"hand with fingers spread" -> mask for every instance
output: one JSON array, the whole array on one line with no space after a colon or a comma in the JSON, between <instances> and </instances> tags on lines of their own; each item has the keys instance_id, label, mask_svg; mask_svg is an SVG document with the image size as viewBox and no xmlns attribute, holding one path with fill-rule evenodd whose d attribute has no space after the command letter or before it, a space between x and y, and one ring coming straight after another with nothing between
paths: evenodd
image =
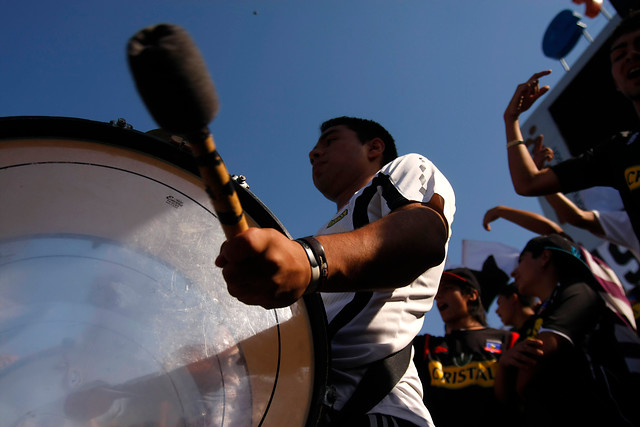
<instances>
[{"instance_id":1,"label":"hand with fingers spread","mask_svg":"<svg viewBox=\"0 0 640 427\"><path fill-rule=\"evenodd\" d=\"M546 70L534 74L528 81L519 85L516 90L504 113L505 120L517 120L520 114L526 111L534 104L536 100L547 92L551 88L547 85L540 87L539 82L540 78L550 74L552 70Z\"/></svg>"},{"instance_id":2,"label":"hand with fingers spread","mask_svg":"<svg viewBox=\"0 0 640 427\"><path fill-rule=\"evenodd\" d=\"M509 170L514 188L517 194L525 196L534 196L547 194L560 191L559 180L551 168L539 168L525 144L519 122L519 117L521 113L529 109L535 101L549 90L549 86L539 87L539 79L551 73L551 69L533 74L528 81L519 85L516 90L504 113L505 131L507 146ZM551 150L541 146L543 137L539 136L533 153L542 163L546 160L550 160L553 154Z\"/></svg>"}]
</instances>

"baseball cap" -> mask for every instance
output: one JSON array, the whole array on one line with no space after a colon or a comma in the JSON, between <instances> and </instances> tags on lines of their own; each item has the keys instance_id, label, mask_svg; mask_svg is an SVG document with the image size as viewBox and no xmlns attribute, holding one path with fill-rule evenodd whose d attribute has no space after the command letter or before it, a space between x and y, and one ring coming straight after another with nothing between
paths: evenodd
<instances>
[{"instance_id":1,"label":"baseball cap","mask_svg":"<svg viewBox=\"0 0 640 427\"><path fill-rule=\"evenodd\" d=\"M557 234L551 234L534 238L530 240L522 251L522 253L527 252L531 252L538 253L545 249L553 251L556 257L565 262L567 267L577 276L584 280L593 279L593 275L590 269L584 260L580 248L575 244L569 240Z\"/></svg>"},{"instance_id":2,"label":"baseball cap","mask_svg":"<svg viewBox=\"0 0 640 427\"><path fill-rule=\"evenodd\" d=\"M474 274L471 270L467 268L461 267L447 270L443 272L441 280L442 281L462 282L468 286L481 292L481 287L478 280Z\"/></svg>"}]
</instances>

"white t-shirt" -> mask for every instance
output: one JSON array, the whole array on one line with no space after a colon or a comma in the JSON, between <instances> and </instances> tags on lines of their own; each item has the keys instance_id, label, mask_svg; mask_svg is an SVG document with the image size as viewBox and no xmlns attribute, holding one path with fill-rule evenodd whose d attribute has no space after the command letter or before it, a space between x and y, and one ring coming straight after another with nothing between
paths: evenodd
<instances>
[{"instance_id":1,"label":"white t-shirt","mask_svg":"<svg viewBox=\"0 0 640 427\"><path fill-rule=\"evenodd\" d=\"M628 248L640 261L640 243L635 233L628 215L625 210L615 211L601 211L593 210L594 214L600 223L605 233L604 238L613 243Z\"/></svg>"},{"instance_id":2,"label":"white t-shirt","mask_svg":"<svg viewBox=\"0 0 640 427\"><path fill-rule=\"evenodd\" d=\"M337 400L334 409L341 409L353 392L361 377L369 364L405 348L419 332L423 324L425 313L431 309L445 263L441 264L426 271L409 285L394 290L374 292L371 299L357 316L337 331L332 341L332 368L336 381ZM449 225L449 237L455 211L455 197L452 187L442 173L426 157L416 154L409 154L398 158L383 167L369 183L352 196L347 205L315 234L322 235L348 232L384 217L394 209L411 202L428 202L436 192L444 199L444 215ZM371 412L391 415L408 420L418 425L433 425L431 418L422 401L422 385L412 361L408 370L392 391ZM329 323L354 298L355 292L343 293L321 293Z\"/></svg>"}]
</instances>

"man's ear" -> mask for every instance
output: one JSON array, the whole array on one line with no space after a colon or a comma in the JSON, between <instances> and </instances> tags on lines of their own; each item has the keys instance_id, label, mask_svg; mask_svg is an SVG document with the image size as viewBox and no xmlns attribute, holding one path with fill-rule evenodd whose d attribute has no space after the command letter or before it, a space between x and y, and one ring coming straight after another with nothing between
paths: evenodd
<instances>
[{"instance_id":1,"label":"man's ear","mask_svg":"<svg viewBox=\"0 0 640 427\"><path fill-rule=\"evenodd\" d=\"M366 143L369 148L368 153L369 159L381 158L385 149L385 145L384 141L380 138L374 138L366 142Z\"/></svg>"},{"instance_id":2,"label":"man's ear","mask_svg":"<svg viewBox=\"0 0 640 427\"><path fill-rule=\"evenodd\" d=\"M468 301L474 301L478 299L479 297L479 293L477 290L473 289L468 295L469 297Z\"/></svg>"},{"instance_id":3,"label":"man's ear","mask_svg":"<svg viewBox=\"0 0 640 427\"><path fill-rule=\"evenodd\" d=\"M539 258L541 261L543 266L548 266L551 260L552 255L550 250L548 249L544 249Z\"/></svg>"}]
</instances>

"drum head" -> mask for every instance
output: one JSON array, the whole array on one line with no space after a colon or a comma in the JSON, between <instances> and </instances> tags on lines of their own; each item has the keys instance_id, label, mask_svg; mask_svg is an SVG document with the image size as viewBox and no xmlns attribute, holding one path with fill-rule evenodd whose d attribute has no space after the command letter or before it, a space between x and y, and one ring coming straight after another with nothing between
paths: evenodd
<instances>
[{"instance_id":1,"label":"drum head","mask_svg":"<svg viewBox=\"0 0 640 427\"><path fill-rule=\"evenodd\" d=\"M18 426L179 426L238 426L315 424L327 370L327 347L324 312L318 297L308 298L284 309L270 310L244 305L228 294L225 282L213 262L225 237L199 180L191 155L150 135L105 124L78 119L17 117L0 119L0 363L0 415L3 425ZM275 228L286 234L283 226L251 192L238 186L245 211L252 226Z\"/></svg>"}]
</instances>

